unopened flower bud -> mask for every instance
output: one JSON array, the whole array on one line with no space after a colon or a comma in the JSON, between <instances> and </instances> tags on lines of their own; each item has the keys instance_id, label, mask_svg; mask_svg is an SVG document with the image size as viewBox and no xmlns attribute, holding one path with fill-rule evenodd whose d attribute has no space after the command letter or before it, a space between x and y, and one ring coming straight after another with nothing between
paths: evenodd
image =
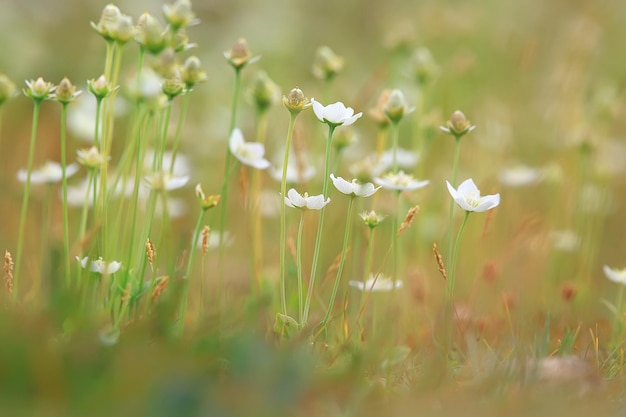
<instances>
[{"instance_id":1,"label":"unopened flower bud","mask_svg":"<svg viewBox=\"0 0 626 417\"><path fill-rule=\"evenodd\" d=\"M461 111L457 110L451 115L450 119L446 122L446 126L440 126L441 130L458 138L470 132L475 129L475 126L470 123L470 122Z\"/></svg>"},{"instance_id":2,"label":"unopened flower bud","mask_svg":"<svg viewBox=\"0 0 626 417\"><path fill-rule=\"evenodd\" d=\"M200 184L197 184L195 191L197 197L203 210L207 210L214 207L220 202L221 196L219 195L212 195L206 196L204 193Z\"/></svg>"},{"instance_id":3,"label":"unopened flower bud","mask_svg":"<svg viewBox=\"0 0 626 417\"><path fill-rule=\"evenodd\" d=\"M167 95L169 100L173 100L173 98L183 93L185 89L185 84L181 79L179 71L176 70L170 77L166 78L162 84L162 90L165 95Z\"/></svg>"},{"instance_id":4,"label":"unopened flower bud","mask_svg":"<svg viewBox=\"0 0 626 417\"><path fill-rule=\"evenodd\" d=\"M240 38L232 47L230 51L224 52L224 56L233 67L238 70L245 66L246 64L255 62L260 58L257 56L253 57L249 49L247 42L244 38Z\"/></svg>"},{"instance_id":5,"label":"unopened flower bud","mask_svg":"<svg viewBox=\"0 0 626 417\"><path fill-rule=\"evenodd\" d=\"M40 76L36 81L34 80L30 80L25 81L27 88L23 90L24 94L29 97L37 101L40 101L48 99L52 99L55 95L51 94L55 91L56 87L52 83L44 81Z\"/></svg>"},{"instance_id":6,"label":"unopened flower bud","mask_svg":"<svg viewBox=\"0 0 626 417\"><path fill-rule=\"evenodd\" d=\"M390 92L388 100L384 107L384 111L387 117L394 123L398 123L403 117L405 115L409 113L414 109L408 108L407 103L403 94L399 89L395 89Z\"/></svg>"},{"instance_id":7,"label":"unopened flower bud","mask_svg":"<svg viewBox=\"0 0 626 417\"><path fill-rule=\"evenodd\" d=\"M0 72L0 106L8 99L15 96L17 93L17 89L14 83L4 74Z\"/></svg>"},{"instance_id":8,"label":"unopened flower bud","mask_svg":"<svg viewBox=\"0 0 626 417\"><path fill-rule=\"evenodd\" d=\"M283 96L283 105L293 114L298 114L303 110L311 106L311 104L300 89L296 87L297 88L292 89L288 95L289 96Z\"/></svg>"},{"instance_id":9,"label":"unopened flower bud","mask_svg":"<svg viewBox=\"0 0 626 417\"><path fill-rule=\"evenodd\" d=\"M111 92L115 90L107 81L104 75L102 75L97 79L92 79L87 82L89 91L98 99L100 100L108 96Z\"/></svg>"},{"instance_id":10,"label":"unopened flower bud","mask_svg":"<svg viewBox=\"0 0 626 417\"><path fill-rule=\"evenodd\" d=\"M168 37L167 39L168 32L163 30L163 28L159 21L149 14L150 13L145 12L138 18L136 27L135 28L135 39L140 46L152 54L157 55L167 46L168 42Z\"/></svg>"},{"instance_id":11,"label":"unopened flower bud","mask_svg":"<svg viewBox=\"0 0 626 417\"><path fill-rule=\"evenodd\" d=\"M265 71L260 70L255 75L250 92L250 96L256 107L259 112L264 112L271 106L277 103L280 99L280 89L276 83L269 77Z\"/></svg>"},{"instance_id":12,"label":"unopened flower bud","mask_svg":"<svg viewBox=\"0 0 626 417\"><path fill-rule=\"evenodd\" d=\"M171 42L171 46L175 52L180 53L178 52L183 52L193 48L197 47L197 43L190 43L188 37L184 28L180 28L173 36Z\"/></svg>"},{"instance_id":13,"label":"unopened flower bud","mask_svg":"<svg viewBox=\"0 0 626 417\"><path fill-rule=\"evenodd\" d=\"M198 21L191 9L191 0L178 0L172 4L167 4L163 6L163 13L166 21L171 25L172 29L176 32L180 29L197 23Z\"/></svg>"},{"instance_id":14,"label":"unopened flower bud","mask_svg":"<svg viewBox=\"0 0 626 417\"><path fill-rule=\"evenodd\" d=\"M122 45L132 38L132 20L129 16L123 15L118 7L112 4L108 4L103 10L98 24L91 22L91 26L107 41L116 41Z\"/></svg>"},{"instance_id":15,"label":"unopened flower bud","mask_svg":"<svg viewBox=\"0 0 626 417\"><path fill-rule=\"evenodd\" d=\"M186 86L189 91L194 87L196 83L206 81L208 75L201 68L201 63L199 59L195 56L190 56L185 62L182 68L181 73L181 77Z\"/></svg>"},{"instance_id":16,"label":"unopened flower bud","mask_svg":"<svg viewBox=\"0 0 626 417\"><path fill-rule=\"evenodd\" d=\"M104 159L100 153L97 147L93 146L90 148L81 149L77 150L77 159L80 164L88 168L93 169L99 169L104 163Z\"/></svg>"},{"instance_id":17,"label":"unopened flower bud","mask_svg":"<svg viewBox=\"0 0 626 417\"><path fill-rule=\"evenodd\" d=\"M344 61L342 57L338 56L327 46L323 46L317 49L313 66L313 74L319 79L328 81L335 77L342 69L344 64Z\"/></svg>"},{"instance_id":18,"label":"unopened flower bud","mask_svg":"<svg viewBox=\"0 0 626 417\"><path fill-rule=\"evenodd\" d=\"M55 93L55 100L63 104L67 104L75 100L83 91L76 91L76 85L75 87L66 76L60 83L57 87Z\"/></svg>"},{"instance_id":19,"label":"unopened flower bud","mask_svg":"<svg viewBox=\"0 0 626 417\"><path fill-rule=\"evenodd\" d=\"M360 217L369 228L372 229L377 226L384 220L385 216L377 214L376 212L372 210L373 211L367 211L360 214Z\"/></svg>"}]
</instances>

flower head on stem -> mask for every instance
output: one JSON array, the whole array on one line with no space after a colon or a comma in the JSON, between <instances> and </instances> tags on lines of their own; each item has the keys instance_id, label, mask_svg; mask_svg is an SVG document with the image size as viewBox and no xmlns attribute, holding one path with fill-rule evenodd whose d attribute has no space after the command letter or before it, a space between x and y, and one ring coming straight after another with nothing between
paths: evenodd
<instances>
[{"instance_id":1,"label":"flower head on stem","mask_svg":"<svg viewBox=\"0 0 626 417\"><path fill-rule=\"evenodd\" d=\"M191 8L191 0L178 0L171 4L167 4L163 5L163 14L165 19L175 32L182 28L194 25L199 23L199 19L197 19Z\"/></svg>"},{"instance_id":2,"label":"flower head on stem","mask_svg":"<svg viewBox=\"0 0 626 417\"><path fill-rule=\"evenodd\" d=\"M380 177L375 177L373 180L383 188L388 190L403 191L410 191L422 188L429 184L429 180L417 181L411 174L407 174L401 170L396 173L392 172L389 172Z\"/></svg>"},{"instance_id":3,"label":"flower head on stem","mask_svg":"<svg viewBox=\"0 0 626 417\"><path fill-rule=\"evenodd\" d=\"M25 81L27 88L23 90L24 94L29 97L36 101L41 101L54 98L54 92L56 88L53 83L42 80L44 79L40 77L36 80L27 80Z\"/></svg>"},{"instance_id":4,"label":"flower head on stem","mask_svg":"<svg viewBox=\"0 0 626 417\"><path fill-rule=\"evenodd\" d=\"M312 97L311 101L315 115L320 121L333 127L342 126L348 126L352 124L362 116L361 112L354 114L354 110L350 107L346 107L342 102L338 102L325 106L313 98Z\"/></svg>"},{"instance_id":5,"label":"flower head on stem","mask_svg":"<svg viewBox=\"0 0 626 417\"><path fill-rule=\"evenodd\" d=\"M266 169L270 167L270 162L264 158L265 148L263 144L256 142L246 142L240 129L236 128L233 131L229 140L229 148L232 154L242 163L257 169Z\"/></svg>"},{"instance_id":6,"label":"flower head on stem","mask_svg":"<svg viewBox=\"0 0 626 417\"><path fill-rule=\"evenodd\" d=\"M330 202L330 198L325 199L323 195L309 196L306 192L302 195L295 190L296 189L291 188L287 193L287 197L283 198L286 205L293 208L315 210L320 210L326 206Z\"/></svg>"},{"instance_id":7,"label":"flower head on stem","mask_svg":"<svg viewBox=\"0 0 626 417\"><path fill-rule=\"evenodd\" d=\"M390 92L387 102L384 104L383 109L384 113L392 123L397 123L405 116L409 114L414 111L415 107L408 107L405 97L401 90L395 89Z\"/></svg>"},{"instance_id":8,"label":"flower head on stem","mask_svg":"<svg viewBox=\"0 0 626 417\"><path fill-rule=\"evenodd\" d=\"M283 104L288 111L293 114L297 114L306 109L311 107L311 103L308 98L305 97L301 89L294 87L287 96L283 96L282 100Z\"/></svg>"},{"instance_id":9,"label":"flower head on stem","mask_svg":"<svg viewBox=\"0 0 626 417\"><path fill-rule=\"evenodd\" d=\"M361 184L354 178L350 183L341 177L335 177L334 174L330 174L330 177L333 183L337 190L344 194L354 197L354 196L363 197L368 197L372 195L381 188L381 186L377 187L371 183L367 183Z\"/></svg>"},{"instance_id":10,"label":"flower head on stem","mask_svg":"<svg viewBox=\"0 0 626 417\"><path fill-rule=\"evenodd\" d=\"M259 60L261 56L253 56L249 49L247 41L243 38L239 38L233 45L230 50L224 52L224 56L231 65L237 70L242 69L245 65L253 63Z\"/></svg>"},{"instance_id":11,"label":"flower head on stem","mask_svg":"<svg viewBox=\"0 0 626 417\"><path fill-rule=\"evenodd\" d=\"M469 120L466 117L463 112L457 110L453 112L450 118L446 123L446 126L440 126L440 130L446 133L454 136L458 138L474 130L476 126L471 124Z\"/></svg>"},{"instance_id":12,"label":"flower head on stem","mask_svg":"<svg viewBox=\"0 0 626 417\"><path fill-rule=\"evenodd\" d=\"M468 212L483 212L489 210L498 206L500 202L500 194L481 196L480 191L475 184L472 179L467 179L461 183L456 190L447 180L446 182L449 192L459 207Z\"/></svg>"},{"instance_id":13,"label":"flower head on stem","mask_svg":"<svg viewBox=\"0 0 626 417\"><path fill-rule=\"evenodd\" d=\"M332 79L342 70L344 63L344 59L334 53L334 52L329 46L321 46L316 50L313 68L313 74L317 79L328 81Z\"/></svg>"}]
</instances>

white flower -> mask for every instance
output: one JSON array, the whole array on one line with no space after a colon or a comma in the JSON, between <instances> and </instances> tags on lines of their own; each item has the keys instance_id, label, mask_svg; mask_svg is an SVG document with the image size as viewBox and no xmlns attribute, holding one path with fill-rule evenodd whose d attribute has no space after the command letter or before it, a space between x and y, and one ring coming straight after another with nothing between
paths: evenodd
<instances>
[{"instance_id":1,"label":"white flower","mask_svg":"<svg viewBox=\"0 0 626 417\"><path fill-rule=\"evenodd\" d=\"M463 209L469 212L483 212L496 207L500 202L500 194L481 196L479 190L472 179L467 179L455 190L450 183L446 181L449 192L457 204Z\"/></svg>"},{"instance_id":2,"label":"white flower","mask_svg":"<svg viewBox=\"0 0 626 417\"><path fill-rule=\"evenodd\" d=\"M256 142L245 142L241 129L235 128L232 133L229 140L229 148L232 154L242 163L258 169L266 169L270 166L270 162L265 159L264 158L265 149L263 144Z\"/></svg>"},{"instance_id":3,"label":"white flower","mask_svg":"<svg viewBox=\"0 0 626 417\"><path fill-rule=\"evenodd\" d=\"M355 178L350 183L341 177L335 177L334 174L329 174L333 184L337 189L337 190L344 194L354 196L364 197L368 197L372 195L382 187L376 187L371 183L359 184Z\"/></svg>"},{"instance_id":4,"label":"white flower","mask_svg":"<svg viewBox=\"0 0 626 417\"><path fill-rule=\"evenodd\" d=\"M539 182L542 176L540 170L523 165L518 165L513 167L502 169L499 174L499 179L502 184L512 187L530 185Z\"/></svg>"},{"instance_id":5,"label":"white flower","mask_svg":"<svg viewBox=\"0 0 626 417\"><path fill-rule=\"evenodd\" d=\"M148 187L153 190L166 190L168 191L177 189L182 187L188 182L189 178L188 176L175 177L170 175L168 170L164 172L160 172L154 173L149 176L145 177L145 181Z\"/></svg>"},{"instance_id":6,"label":"white flower","mask_svg":"<svg viewBox=\"0 0 626 417\"><path fill-rule=\"evenodd\" d=\"M295 189L291 188L287 193L287 197L283 198L285 203L288 207L296 208L314 210L320 210L324 207L330 202L330 198L324 199L324 196L322 194L313 196L309 196L305 191L304 195L299 194Z\"/></svg>"},{"instance_id":7,"label":"white flower","mask_svg":"<svg viewBox=\"0 0 626 417\"><path fill-rule=\"evenodd\" d=\"M395 283L395 289L402 288L404 282L400 281L394 281L390 278L379 274L378 275L370 274L369 279L364 283L360 281L353 280L349 281L349 285L358 289L361 291L384 292L392 291Z\"/></svg>"},{"instance_id":8,"label":"white flower","mask_svg":"<svg viewBox=\"0 0 626 417\"><path fill-rule=\"evenodd\" d=\"M414 168L419 160L419 156L415 152L399 148L396 151L396 163L399 168L408 169ZM373 171L373 175L377 176L393 167L393 150L388 150L383 152Z\"/></svg>"},{"instance_id":9,"label":"white flower","mask_svg":"<svg viewBox=\"0 0 626 417\"><path fill-rule=\"evenodd\" d=\"M548 236L555 250L571 252L577 250L580 244L580 240L573 230L555 230L550 232Z\"/></svg>"},{"instance_id":10,"label":"white flower","mask_svg":"<svg viewBox=\"0 0 626 417\"><path fill-rule=\"evenodd\" d=\"M89 262L89 258L85 257L81 259L77 257L76 258L80 263L83 269L87 269L88 264L89 266L89 271L98 273L102 275L108 275L113 274L119 270L121 266L121 263L116 261L106 262L100 257L96 260Z\"/></svg>"},{"instance_id":11,"label":"white flower","mask_svg":"<svg viewBox=\"0 0 626 417\"><path fill-rule=\"evenodd\" d=\"M48 161L40 168L31 172L31 176L30 180L32 184L50 184L58 182L62 180L62 168L60 164L52 161ZM77 172L80 167L76 164L71 164L66 166L66 177L69 178ZM18 180L25 183L27 179L27 170L22 169L18 171L17 176Z\"/></svg>"},{"instance_id":12,"label":"white flower","mask_svg":"<svg viewBox=\"0 0 626 417\"><path fill-rule=\"evenodd\" d=\"M609 266L605 265L604 265L603 269L605 274L608 279L616 283L626 285L626 268L621 270L610 268Z\"/></svg>"},{"instance_id":13,"label":"white flower","mask_svg":"<svg viewBox=\"0 0 626 417\"><path fill-rule=\"evenodd\" d=\"M338 102L325 106L311 98L311 101L315 115L320 121L333 126L349 126L362 116L362 111L354 115L354 110L350 107L346 107L342 102Z\"/></svg>"},{"instance_id":14,"label":"white flower","mask_svg":"<svg viewBox=\"0 0 626 417\"><path fill-rule=\"evenodd\" d=\"M429 180L419 181L414 179L412 175L403 173L405 171L400 171L396 173L390 172L381 177L375 177L374 181L385 189L402 191L409 190L415 190L424 187L429 184Z\"/></svg>"}]
</instances>

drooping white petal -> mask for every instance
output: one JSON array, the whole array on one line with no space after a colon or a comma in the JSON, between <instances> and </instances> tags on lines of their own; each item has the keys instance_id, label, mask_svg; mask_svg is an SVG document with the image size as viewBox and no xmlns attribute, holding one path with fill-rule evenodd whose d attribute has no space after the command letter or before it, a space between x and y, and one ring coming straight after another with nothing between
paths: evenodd
<instances>
[{"instance_id":1,"label":"drooping white petal","mask_svg":"<svg viewBox=\"0 0 626 417\"><path fill-rule=\"evenodd\" d=\"M323 208L331 201L330 198L325 199L323 195L319 194L321 195L311 196L307 198L307 208L311 210L320 210Z\"/></svg>"},{"instance_id":2,"label":"drooping white petal","mask_svg":"<svg viewBox=\"0 0 626 417\"><path fill-rule=\"evenodd\" d=\"M604 265L603 269L605 274L608 279L616 283L626 285L626 269L624 269L620 270L611 268L607 265Z\"/></svg>"},{"instance_id":3,"label":"drooping white petal","mask_svg":"<svg viewBox=\"0 0 626 417\"><path fill-rule=\"evenodd\" d=\"M330 177L333 183L333 184L337 189L339 191L344 194L349 195L353 193L354 189L352 184L341 177L335 177L334 174L330 174Z\"/></svg>"}]
</instances>

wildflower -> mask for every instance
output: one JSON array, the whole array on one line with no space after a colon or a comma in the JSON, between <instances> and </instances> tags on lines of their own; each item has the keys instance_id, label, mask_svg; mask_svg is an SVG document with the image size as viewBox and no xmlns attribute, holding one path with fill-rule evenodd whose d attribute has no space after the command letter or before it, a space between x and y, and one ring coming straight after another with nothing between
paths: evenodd
<instances>
[{"instance_id":1,"label":"wildflower","mask_svg":"<svg viewBox=\"0 0 626 417\"><path fill-rule=\"evenodd\" d=\"M305 163L304 166L298 166L297 162L293 162L295 158L290 157L288 162L286 176L286 182L290 184L307 182L314 177L317 171L314 166ZM282 167L271 167L269 171L270 176L277 181L282 181Z\"/></svg>"},{"instance_id":2,"label":"wildflower","mask_svg":"<svg viewBox=\"0 0 626 417\"><path fill-rule=\"evenodd\" d=\"M334 174L329 174L333 184L337 189L337 190L344 194L352 196L367 197L372 195L382 187L376 187L371 183L366 183L362 184L358 183L356 179L353 179L350 183L341 177L335 177Z\"/></svg>"},{"instance_id":3,"label":"wildflower","mask_svg":"<svg viewBox=\"0 0 626 417\"><path fill-rule=\"evenodd\" d=\"M229 140L229 148L232 154L242 163L258 169L266 169L272 164L264 158L265 149L263 144L256 142L245 142L243 135L240 129L236 128L233 131Z\"/></svg>"},{"instance_id":4,"label":"wildflower","mask_svg":"<svg viewBox=\"0 0 626 417\"><path fill-rule=\"evenodd\" d=\"M243 68L246 64L250 64L256 62L261 58L258 56L252 56L248 46L247 42L244 38L240 38L232 47L230 51L225 51L224 55L228 62L237 70Z\"/></svg>"},{"instance_id":5,"label":"wildflower","mask_svg":"<svg viewBox=\"0 0 626 417\"><path fill-rule=\"evenodd\" d=\"M23 90L24 94L29 97L36 101L42 101L47 99L51 99L54 97L53 93L56 88L51 82L47 82L43 80L40 76L37 80L27 80L25 81L27 88Z\"/></svg>"},{"instance_id":6,"label":"wildflower","mask_svg":"<svg viewBox=\"0 0 626 417\"><path fill-rule=\"evenodd\" d=\"M66 76L58 85L55 91L55 100L63 104L67 104L75 100L83 91L76 91L76 85L75 87Z\"/></svg>"},{"instance_id":7,"label":"wildflower","mask_svg":"<svg viewBox=\"0 0 626 417\"><path fill-rule=\"evenodd\" d=\"M154 55L157 55L167 47L169 42L168 35L168 31L164 30L160 22L148 13L144 12L138 19L135 29L135 41L144 49Z\"/></svg>"},{"instance_id":8,"label":"wildflower","mask_svg":"<svg viewBox=\"0 0 626 417\"><path fill-rule=\"evenodd\" d=\"M499 179L502 184L513 187L530 185L536 183L541 180L542 175L539 170L523 165L518 165L513 167L502 169L499 174Z\"/></svg>"},{"instance_id":9,"label":"wildflower","mask_svg":"<svg viewBox=\"0 0 626 417\"><path fill-rule=\"evenodd\" d=\"M163 93L167 96L170 101L174 99L174 97L181 95L185 92L185 83L183 82L179 71L175 70L170 77L166 78L163 82L161 86Z\"/></svg>"},{"instance_id":10,"label":"wildflower","mask_svg":"<svg viewBox=\"0 0 626 417\"><path fill-rule=\"evenodd\" d=\"M416 166L416 165L419 160L419 156L414 152L401 148L397 148L396 153L396 163L399 168L410 169ZM383 152L375 167L373 169L373 174L377 176L393 167L393 150L388 150Z\"/></svg>"},{"instance_id":11,"label":"wildflower","mask_svg":"<svg viewBox=\"0 0 626 417\"><path fill-rule=\"evenodd\" d=\"M191 0L178 0L172 4L167 4L163 5L163 12L165 19L171 26L175 32L182 28L197 24L199 21L191 9Z\"/></svg>"},{"instance_id":12,"label":"wildflower","mask_svg":"<svg viewBox=\"0 0 626 417\"><path fill-rule=\"evenodd\" d=\"M183 52L199 46L195 43L190 43L185 29L181 28L173 34L172 38L170 42L170 48L173 52L178 53Z\"/></svg>"},{"instance_id":13,"label":"wildflower","mask_svg":"<svg viewBox=\"0 0 626 417\"><path fill-rule=\"evenodd\" d=\"M104 159L100 153L98 148L94 146L90 148L86 148L77 150L77 159L80 164L88 168L93 169L99 169L104 163Z\"/></svg>"},{"instance_id":14,"label":"wildflower","mask_svg":"<svg viewBox=\"0 0 626 417\"><path fill-rule=\"evenodd\" d=\"M89 269L89 271L98 273L102 275L108 275L113 274L119 270L121 266L121 263L117 261L106 262L100 257L96 260L89 262L89 258L87 257L82 258L76 257L76 260L79 261L83 269Z\"/></svg>"},{"instance_id":15,"label":"wildflower","mask_svg":"<svg viewBox=\"0 0 626 417\"><path fill-rule=\"evenodd\" d=\"M92 79L87 82L89 91L98 99L102 99L108 96L112 92L118 89L120 87L116 86L114 87L108 83L104 75L102 75L97 79Z\"/></svg>"},{"instance_id":16,"label":"wildflower","mask_svg":"<svg viewBox=\"0 0 626 417\"><path fill-rule=\"evenodd\" d=\"M145 181L148 187L152 190L164 190L168 191L177 189L182 187L188 182L189 178L188 176L182 176L178 177L170 175L169 171L165 172L157 172L150 175L145 178Z\"/></svg>"},{"instance_id":17,"label":"wildflower","mask_svg":"<svg viewBox=\"0 0 626 417\"><path fill-rule=\"evenodd\" d=\"M470 122L461 111L457 110L451 115L450 119L446 122L446 126L440 126L440 129L444 132L459 138L464 135L474 130L475 126L470 123Z\"/></svg>"},{"instance_id":18,"label":"wildflower","mask_svg":"<svg viewBox=\"0 0 626 417\"><path fill-rule=\"evenodd\" d=\"M620 270L611 268L607 265L604 265L603 269L605 274L608 279L616 283L626 285L626 268Z\"/></svg>"},{"instance_id":19,"label":"wildflower","mask_svg":"<svg viewBox=\"0 0 626 417\"><path fill-rule=\"evenodd\" d=\"M132 20L128 15L123 15L118 7L112 4L108 4L103 10L98 25L91 21L91 25L106 41L115 41L121 44L123 44L130 40L132 36Z\"/></svg>"},{"instance_id":20,"label":"wildflower","mask_svg":"<svg viewBox=\"0 0 626 417\"><path fill-rule=\"evenodd\" d=\"M384 220L385 216L376 213L375 211L371 210L370 212L366 211L362 213L359 215L364 222L368 227L372 229L377 226Z\"/></svg>"},{"instance_id":21,"label":"wildflower","mask_svg":"<svg viewBox=\"0 0 626 417\"><path fill-rule=\"evenodd\" d=\"M14 83L4 74L0 72L0 106L8 99L13 97L18 94L17 89Z\"/></svg>"},{"instance_id":22,"label":"wildflower","mask_svg":"<svg viewBox=\"0 0 626 417\"><path fill-rule=\"evenodd\" d=\"M284 105L291 114L297 114L311 106L310 102L304 95L302 91L297 87L291 90L288 96L283 96L282 100Z\"/></svg>"},{"instance_id":23,"label":"wildflower","mask_svg":"<svg viewBox=\"0 0 626 417\"><path fill-rule=\"evenodd\" d=\"M406 100L403 93L399 89L395 89L390 92L389 97L383 108L384 113L393 123L397 123L406 115L414 111L414 107L408 107Z\"/></svg>"},{"instance_id":24,"label":"wildflower","mask_svg":"<svg viewBox=\"0 0 626 417\"><path fill-rule=\"evenodd\" d=\"M51 161L48 161L40 168L31 172L30 180L32 184L52 184L61 181L63 173L63 169L59 163ZM78 164L71 164L66 167L66 177L70 177L78 171ZM28 173L26 169L20 169L17 174L18 181L26 182Z\"/></svg>"},{"instance_id":25,"label":"wildflower","mask_svg":"<svg viewBox=\"0 0 626 417\"><path fill-rule=\"evenodd\" d=\"M500 202L500 197L499 193L494 195L481 196L479 191L472 179L468 179L461 183L458 189L454 189L450 183L446 181L448 189L455 202L464 210L468 212L483 212L489 210L498 206Z\"/></svg>"},{"instance_id":26,"label":"wildflower","mask_svg":"<svg viewBox=\"0 0 626 417\"><path fill-rule=\"evenodd\" d=\"M186 85L186 89L191 90L198 82L202 82L207 80L207 73L201 70L201 63L198 57L194 56L189 56L185 62L181 70L181 78Z\"/></svg>"},{"instance_id":27,"label":"wildflower","mask_svg":"<svg viewBox=\"0 0 626 417\"><path fill-rule=\"evenodd\" d=\"M361 112L354 114L354 110L350 107L346 107L342 102L338 102L325 106L318 102L313 97L311 101L315 115L321 122L326 123L333 127L342 126L348 126L352 124L362 116Z\"/></svg>"},{"instance_id":28,"label":"wildflower","mask_svg":"<svg viewBox=\"0 0 626 417\"><path fill-rule=\"evenodd\" d=\"M315 56L313 67L313 73L316 78L327 81L333 79L341 70L343 68L344 62L343 58L335 54L329 46L322 46L317 49Z\"/></svg>"},{"instance_id":29,"label":"wildflower","mask_svg":"<svg viewBox=\"0 0 626 417\"><path fill-rule=\"evenodd\" d=\"M271 106L279 102L280 100L280 89L276 83L269 77L265 71L260 70L255 75L249 94L252 101L259 112L264 112Z\"/></svg>"},{"instance_id":30,"label":"wildflower","mask_svg":"<svg viewBox=\"0 0 626 417\"><path fill-rule=\"evenodd\" d=\"M389 172L381 177L375 177L374 181L385 189L391 190L404 191L416 190L417 189L422 188L429 184L429 180L419 181L414 179L412 175L403 173L405 171L400 171L396 173Z\"/></svg>"},{"instance_id":31,"label":"wildflower","mask_svg":"<svg viewBox=\"0 0 626 417\"><path fill-rule=\"evenodd\" d=\"M369 278L365 282L354 280L349 280L349 285L356 288L361 291L382 292L388 292L393 290L398 289L403 287L403 282L397 280L395 281L388 277L384 276L380 274L370 274Z\"/></svg>"},{"instance_id":32,"label":"wildflower","mask_svg":"<svg viewBox=\"0 0 626 417\"><path fill-rule=\"evenodd\" d=\"M206 196L202 189L201 185L197 183L195 190L196 195L198 199L203 210L206 210L216 206L219 202L222 196L218 195L212 195Z\"/></svg>"},{"instance_id":33,"label":"wildflower","mask_svg":"<svg viewBox=\"0 0 626 417\"><path fill-rule=\"evenodd\" d=\"M411 74L419 85L424 85L437 76L439 69L429 49L423 47L419 47L413 51L410 61L410 68Z\"/></svg>"},{"instance_id":34,"label":"wildflower","mask_svg":"<svg viewBox=\"0 0 626 417\"><path fill-rule=\"evenodd\" d=\"M326 206L330 202L330 198L324 199L324 196L322 194L313 196L309 196L305 191L304 195L299 194L295 189L291 188L287 193L287 197L283 198L285 203L288 207L296 208L314 210L320 210Z\"/></svg>"}]
</instances>

